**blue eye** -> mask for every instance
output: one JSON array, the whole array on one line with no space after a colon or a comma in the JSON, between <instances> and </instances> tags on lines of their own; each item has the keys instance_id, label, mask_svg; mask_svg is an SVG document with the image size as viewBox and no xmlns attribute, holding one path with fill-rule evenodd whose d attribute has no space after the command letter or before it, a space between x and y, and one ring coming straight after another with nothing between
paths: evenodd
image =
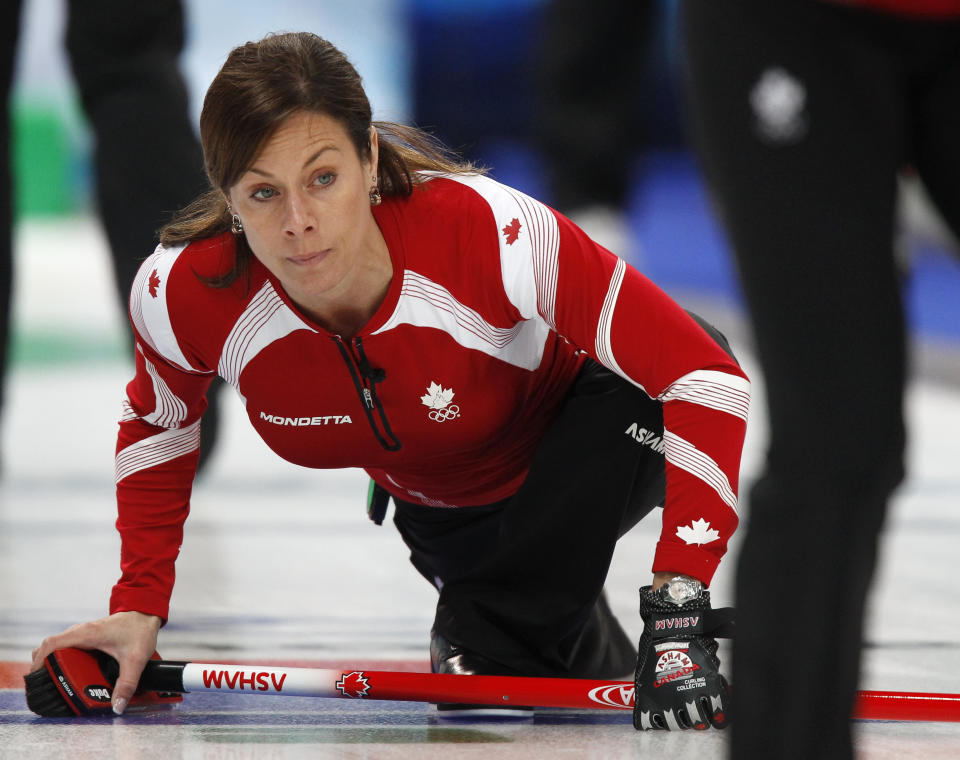
<instances>
[{"instance_id":1,"label":"blue eye","mask_svg":"<svg viewBox=\"0 0 960 760\"><path fill-rule=\"evenodd\" d=\"M318 175L314 180L315 184L320 184L318 185L325 186L331 184L334 180L335 176L332 172L329 172Z\"/></svg>"},{"instance_id":2,"label":"blue eye","mask_svg":"<svg viewBox=\"0 0 960 760\"><path fill-rule=\"evenodd\" d=\"M273 188L265 187L257 190L253 193L251 197L258 200L268 200L276 195L276 192Z\"/></svg>"}]
</instances>

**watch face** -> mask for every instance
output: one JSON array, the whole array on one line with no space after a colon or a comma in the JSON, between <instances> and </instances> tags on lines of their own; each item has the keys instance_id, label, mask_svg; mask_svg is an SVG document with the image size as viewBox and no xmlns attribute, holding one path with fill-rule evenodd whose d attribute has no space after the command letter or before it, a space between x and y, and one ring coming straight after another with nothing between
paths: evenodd
<instances>
[{"instance_id":1,"label":"watch face","mask_svg":"<svg viewBox=\"0 0 960 760\"><path fill-rule=\"evenodd\" d=\"M695 579L683 577L676 577L664 584L665 596L667 600L679 605L697 598L702 588L701 582Z\"/></svg>"}]
</instances>

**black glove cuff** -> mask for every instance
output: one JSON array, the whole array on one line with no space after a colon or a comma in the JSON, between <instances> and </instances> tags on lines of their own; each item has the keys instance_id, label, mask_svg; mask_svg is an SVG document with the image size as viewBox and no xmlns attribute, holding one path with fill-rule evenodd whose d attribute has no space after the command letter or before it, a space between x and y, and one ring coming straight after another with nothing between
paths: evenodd
<instances>
[{"instance_id":1,"label":"black glove cuff","mask_svg":"<svg viewBox=\"0 0 960 760\"><path fill-rule=\"evenodd\" d=\"M728 607L712 609L709 590L703 589L696 598L680 605L665 599L660 592L653 592L651 586L644 586L639 589L640 602L639 611L645 625L644 634L656 639L665 638L683 638L689 636L704 636L718 638L732 638L734 631L734 609Z\"/></svg>"},{"instance_id":2,"label":"black glove cuff","mask_svg":"<svg viewBox=\"0 0 960 760\"><path fill-rule=\"evenodd\" d=\"M707 630L705 616L701 613L711 609L709 590L702 589L696 598L679 605L664 598L659 591L654 592L651 586L640 587L640 602L639 611L645 625L645 635L647 631L655 639L670 637L703 636Z\"/></svg>"}]
</instances>

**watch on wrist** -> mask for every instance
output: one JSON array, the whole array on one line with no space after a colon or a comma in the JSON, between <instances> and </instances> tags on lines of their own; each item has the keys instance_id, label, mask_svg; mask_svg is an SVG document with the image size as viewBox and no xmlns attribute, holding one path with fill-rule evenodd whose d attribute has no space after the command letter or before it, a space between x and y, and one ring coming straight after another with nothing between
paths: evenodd
<instances>
[{"instance_id":1,"label":"watch on wrist","mask_svg":"<svg viewBox=\"0 0 960 760\"><path fill-rule=\"evenodd\" d=\"M703 589L703 583L696 579L685 575L679 575L672 578L660 587L659 592L663 600L678 605L678 606L697 599L700 595Z\"/></svg>"}]
</instances>

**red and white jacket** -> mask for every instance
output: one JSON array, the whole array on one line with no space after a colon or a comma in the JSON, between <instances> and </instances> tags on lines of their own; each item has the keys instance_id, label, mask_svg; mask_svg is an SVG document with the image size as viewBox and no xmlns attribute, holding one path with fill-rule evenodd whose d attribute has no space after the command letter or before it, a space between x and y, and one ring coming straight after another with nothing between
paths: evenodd
<instances>
[{"instance_id":1,"label":"red and white jacket","mask_svg":"<svg viewBox=\"0 0 960 760\"><path fill-rule=\"evenodd\" d=\"M373 210L393 260L394 276L384 303L357 337L347 341L315 324L290 301L279 282L254 259L249 279L241 277L229 288L214 289L200 280L229 270L235 247L231 233L175 249L160 248L143 264L132 290L130 312L137 339L135 378L129 383L115 459L123 574L112 592L111 611L136 610L166 618L198 454L199 422L209 381L218 373L238 391L253 426L274 452L294 463L313 468L363 467L381 486L402 499L439 507L487 504L511 496L523 481L537 444L588 354L663 403L667 496L653 569L686 572L709 582L737 524L738 473L749 401L749 384L743 372L683 310L652 283L550 208L487 176L432 176L408 198L389 198Z\"/></svg>"}]
</instances>

